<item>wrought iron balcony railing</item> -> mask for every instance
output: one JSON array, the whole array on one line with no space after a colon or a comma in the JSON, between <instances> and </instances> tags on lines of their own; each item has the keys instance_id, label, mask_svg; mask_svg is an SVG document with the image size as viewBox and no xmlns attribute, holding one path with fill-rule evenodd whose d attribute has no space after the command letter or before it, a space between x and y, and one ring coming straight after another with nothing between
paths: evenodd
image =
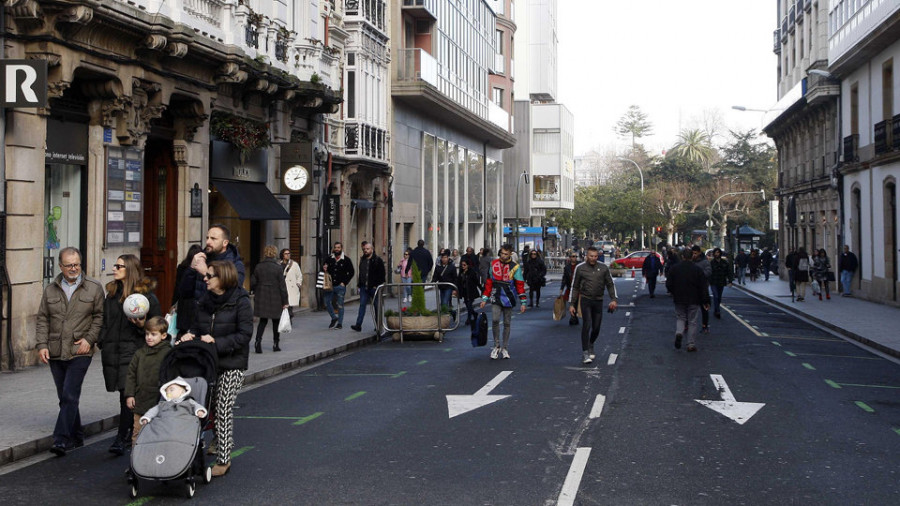
<instances>
[{"instance_id":1,"label":"wrought iron balcony railing","mask_svg":"<svg viewBox=\"0 0 900 506\"><path fill-rule=\"evenodd\" d=\"M388 148L389 136L386 130L358 121L347 121L344 123L345 139L345 149L346 155L351 157L356 156L363 157L380 161L388 161Z\"/></svg>"}]
</instances>

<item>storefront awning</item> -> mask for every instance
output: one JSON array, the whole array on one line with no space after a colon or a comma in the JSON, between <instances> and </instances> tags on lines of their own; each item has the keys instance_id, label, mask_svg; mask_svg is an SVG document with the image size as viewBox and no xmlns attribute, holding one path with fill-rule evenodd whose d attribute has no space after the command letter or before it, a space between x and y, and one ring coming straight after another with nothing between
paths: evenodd
<instances>
[{"instance_id":1,"label":"storefront awning","mask_svg":"<svg viewBox=\"0 0 900 506\"><path fill-rule=\"evenodd\" d=\"M250 220L291 220L290 214L281 204L264 184L235 181L212 180L212 184L225 198L235 210L241 219Z\"/></svg>"},{"instance_id":2,"label":"storefront awning","mask_svg":"<svg viewBox=\"0 0 900 506\"><path fill-rule=\"evenodd\" d=\"M358 209L371 209L375 208L375 202L370 200L364 199L352 199L352 204Z\"/></svg>"}]
</instances>

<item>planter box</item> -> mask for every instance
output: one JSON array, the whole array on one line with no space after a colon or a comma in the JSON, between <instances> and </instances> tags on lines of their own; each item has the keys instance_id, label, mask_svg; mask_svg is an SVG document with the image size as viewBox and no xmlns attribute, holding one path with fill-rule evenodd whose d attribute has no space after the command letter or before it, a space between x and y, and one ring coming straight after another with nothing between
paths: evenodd
<instances>
[{"instance_id":1,"label":"planter box","mask_svg":"<svg viewBox=\"0 0 900 506\"><path fill-rule=\"evenodd\" d=\"M627 272L627 269L609 269L610 273L613 277L624 277L626 272Z\"/></svg>"},{"instance_id":2,"label":"planter box","mask_svg":"<svg viewBox=\"0 0 900 506\"><path fill-rule=\"evenodd\" d=\"M452 323L450 314L441 315L439 323L437 315L431 316L406 316L402 318L402 326L400 316L392 316L386 317L388 329L401 329L403 333L403 338L416 338L433 339L438 341L442 341L442 332L433 329L450 329ZM395 341L400 341L400 333L396 333L391 337Z\"/></svg>"}]
</instances>

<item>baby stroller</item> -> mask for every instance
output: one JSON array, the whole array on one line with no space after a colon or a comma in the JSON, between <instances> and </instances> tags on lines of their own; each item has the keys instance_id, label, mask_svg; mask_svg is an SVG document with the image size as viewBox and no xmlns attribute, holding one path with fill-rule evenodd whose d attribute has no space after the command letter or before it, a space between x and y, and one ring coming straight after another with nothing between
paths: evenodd
<instances>
[{"instance_id":1,"label":"baby stroller","mask_svg":"<svg viewBox=\"0 0 900 506\"><path fill-rule=\"evenodd\" d=\"M190 398L207 409L206 416L202 418L183 412L173 412L164 417L162 413L142 428L131 455L131 464L126 476L131 488L130 497L138 497L142 482L183 483L185 492L190 499L196 491L196 477L201 476L205 484L212 480L212 469L205 463L205 443L203 432L210 419L210 398L216 382L217 356L214 345L197 340L183 342L174 347L164 359L160 369L160 385L164 384L180 376L190 385Z\"/></svg>"}]
</instances>

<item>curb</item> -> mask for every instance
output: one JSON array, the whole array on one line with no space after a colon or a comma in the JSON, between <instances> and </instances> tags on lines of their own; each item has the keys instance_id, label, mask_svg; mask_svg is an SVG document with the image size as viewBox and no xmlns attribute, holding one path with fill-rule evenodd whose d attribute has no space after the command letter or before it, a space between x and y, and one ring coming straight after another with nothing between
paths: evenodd
<instances>
[{"instance_id":1,"label":"curb","mask_svg":"<svg viewBox=\"0 0 900 506\"><path fill-rule=\"evenodd\" d=\"M852 332L839 326L803 312L797 310L793 307L770 297L747 289L741 286L735 285L732 287L744 292L781 308L792 314L809 320L817 324L885 354L896 358L900 358L900 350L894 349Z\"/></svg>"},{"instance_id":2,"label":"curb","mask_svg":"<svg viewBox=\"0 0 900 506\"><path fill-rule=\"evenodd\" d=\"M253 384L347 351L380 342L376 335L372 336L281 364L245 375L244 385ZM53 437L51 435L9 447L0 449L0 467L49 450L53 443ZM117 428L119 415L113 415L84 425L84 434L86 438Z\"/></svg>"}]
</instances>

